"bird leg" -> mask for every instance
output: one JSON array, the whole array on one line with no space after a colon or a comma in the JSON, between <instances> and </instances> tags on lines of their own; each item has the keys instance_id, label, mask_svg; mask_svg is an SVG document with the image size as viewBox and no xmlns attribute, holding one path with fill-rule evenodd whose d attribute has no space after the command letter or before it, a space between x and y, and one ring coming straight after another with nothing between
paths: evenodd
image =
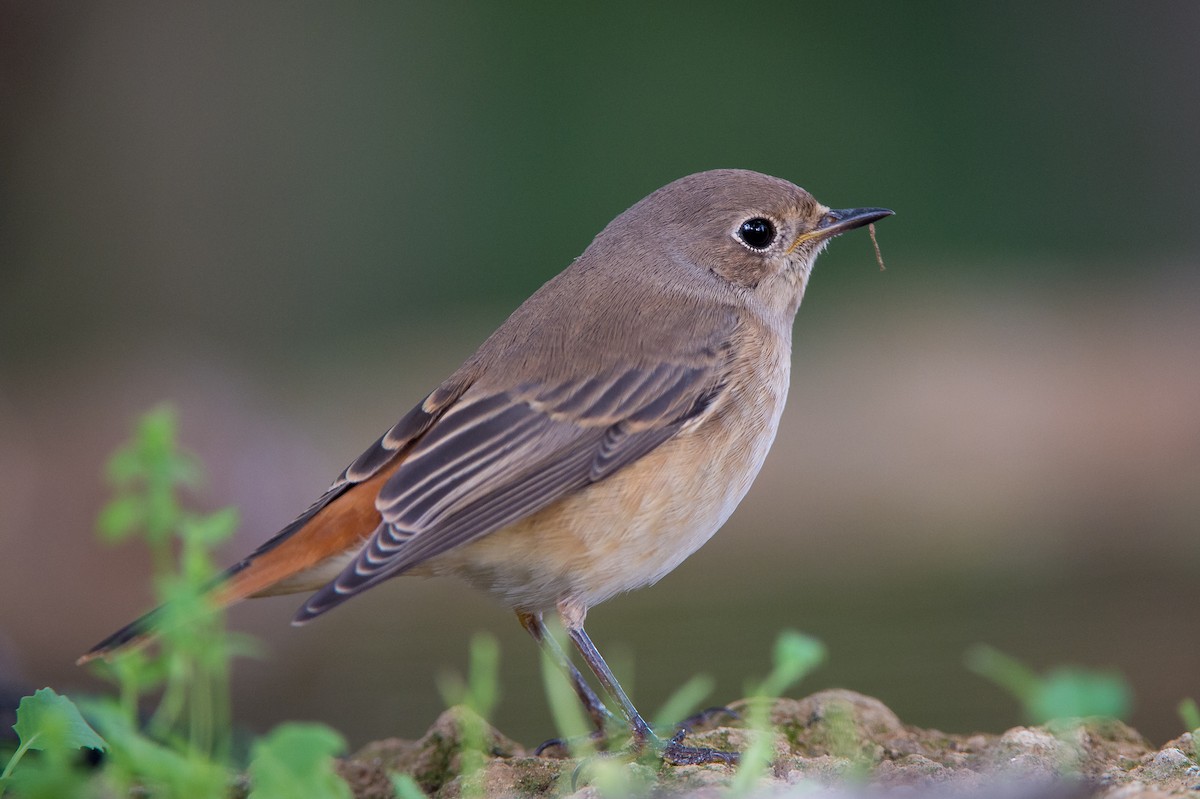
<instances>
[{"instance_id":1,"label":"bird leg","mask_svg":"<svg viewBox=\"0 0 1200 799\"><path fill-rule=\"evenodd\" d=\"M607 725L614 716L594 692L583 676L546 628L541 612L531 613L516 611L518 620L534 639L550 656L567 677L585 709L599 736L604 735ZM540 745L539 750L561 742L558 738Z\"/></svg>"},{"instance_id":2,"label":"bird leg","mask_svg":"<svg viewBox=\"0 0 1200 799\"><path fill-rule=\"evenodd\" d=\"M620 705L631 731L634 751L641 752L649 744L665 761L678 765L687 765L711 763L737 764L741 756L735 752L725 752L706 748L685 746L681 742L687 731L686 727L666 742L660 739L639 713L594 645L584 629L582 622L587 610L573 603L559 602L559 612L568 635L603 687Z\"/></svg>"}]
</instances>

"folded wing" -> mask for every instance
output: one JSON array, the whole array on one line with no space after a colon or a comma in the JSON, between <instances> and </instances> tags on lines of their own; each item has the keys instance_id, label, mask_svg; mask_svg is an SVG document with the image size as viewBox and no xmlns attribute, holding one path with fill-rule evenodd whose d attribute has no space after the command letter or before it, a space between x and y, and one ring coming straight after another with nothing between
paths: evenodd
<instances>
[{"instance_id":1,"label":"folded wing","mask_svg":"<svg viewBox=\"0 0 1200 799\"><path fill-rule=\"evenodd\" d=\"M711 357L688 363L663 363L547 385L523 384L503 391L469 390L416 441L378 494L376 505L384 521L352 564L308 601L295 618L298 623L325 612L355 594L453 548L461 546L519 520L633 462L677 433L681 427L710 408L724 389L724 357L710 349Z\"/></svg>"}]
</instances>

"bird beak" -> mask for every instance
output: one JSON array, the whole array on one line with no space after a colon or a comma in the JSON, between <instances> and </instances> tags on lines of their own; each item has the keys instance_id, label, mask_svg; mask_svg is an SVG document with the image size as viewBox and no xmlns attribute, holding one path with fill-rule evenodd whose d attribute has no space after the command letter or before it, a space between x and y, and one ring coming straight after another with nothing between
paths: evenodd
<instances>
[{"instance_id":1,"label":"bird beak","mask_svg":"<svg viewBox=\"0 0 1200 799\"><path fill-rule=\"evenodd\" d=\"M856 209L846 209L830 210L821 221L813 232L822 238L835 236L852 229L862 227L890 215L894 214L893 210L882 208L858 208Z\"/></svg>"},{"instance_id":2,"label":"bird beak","mask_svg":"<svg viewBox=\"0 0 1200 799\"><path fill-rule=\"evenodd\" d=\"M789 253L802 243L809 241L819 241L831 238L853 229L865 226L887 216L895 214L893 210L882 208L858 208L854 209L830 209L813 230L800 235L789 249Z\"/></svg>"}]
</instances>

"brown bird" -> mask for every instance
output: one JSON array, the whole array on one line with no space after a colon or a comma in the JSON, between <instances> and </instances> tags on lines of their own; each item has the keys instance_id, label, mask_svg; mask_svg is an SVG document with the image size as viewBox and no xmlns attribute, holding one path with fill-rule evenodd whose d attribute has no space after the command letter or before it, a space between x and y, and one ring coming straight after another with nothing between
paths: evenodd
<instances>
[{"instance_id":1,"label":"brown bird","mask_svg":"<svg viewBox=\"0 0 1200 799\"><path fill-rule=\"evenodd\" d=\"M560 663L600 732L611 715L544 626L543 614L556 611L572 641L604 689L620 704L637 748L652 745L670 762L735 761L736 754L686 747L676 737L662 742L640 716L583 629L588 609L617 594L657 582L709 539L731 514L756 477L776 433L788 389L792 325L816 257L833 237L893 213L880 207L833 211L790 182L749 171L717 170L686 176L654 192L613 220L574 263L528 298L466 362L352 463L304 514L222 575L211 591L220 606L254 597L316 590L293 620L300 625L384 580L403 574L458 576L513 608L523 626ZM81 658L82 663L153 634L154 612L111 635Z\"/></svg>"}]
</instances>

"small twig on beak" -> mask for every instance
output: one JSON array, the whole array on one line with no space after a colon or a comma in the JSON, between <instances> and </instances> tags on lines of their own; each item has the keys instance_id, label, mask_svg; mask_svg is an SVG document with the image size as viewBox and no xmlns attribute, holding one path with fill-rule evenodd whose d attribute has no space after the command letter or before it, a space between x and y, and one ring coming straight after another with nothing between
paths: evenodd
<instances>
[{"instance_id":1,"label":"small twig on beak","mask_svg":"<svg viewBox=\"0 0 1200 799\"><path fill-rule=\"evenodd\" d=\"M868 225L868 229L871 240L874 247L876 258L880 268L880 271L885 271L884 261L883 261L880 248L876 236L875 225L872 223Z\"/></svg>"}]
</instances>

